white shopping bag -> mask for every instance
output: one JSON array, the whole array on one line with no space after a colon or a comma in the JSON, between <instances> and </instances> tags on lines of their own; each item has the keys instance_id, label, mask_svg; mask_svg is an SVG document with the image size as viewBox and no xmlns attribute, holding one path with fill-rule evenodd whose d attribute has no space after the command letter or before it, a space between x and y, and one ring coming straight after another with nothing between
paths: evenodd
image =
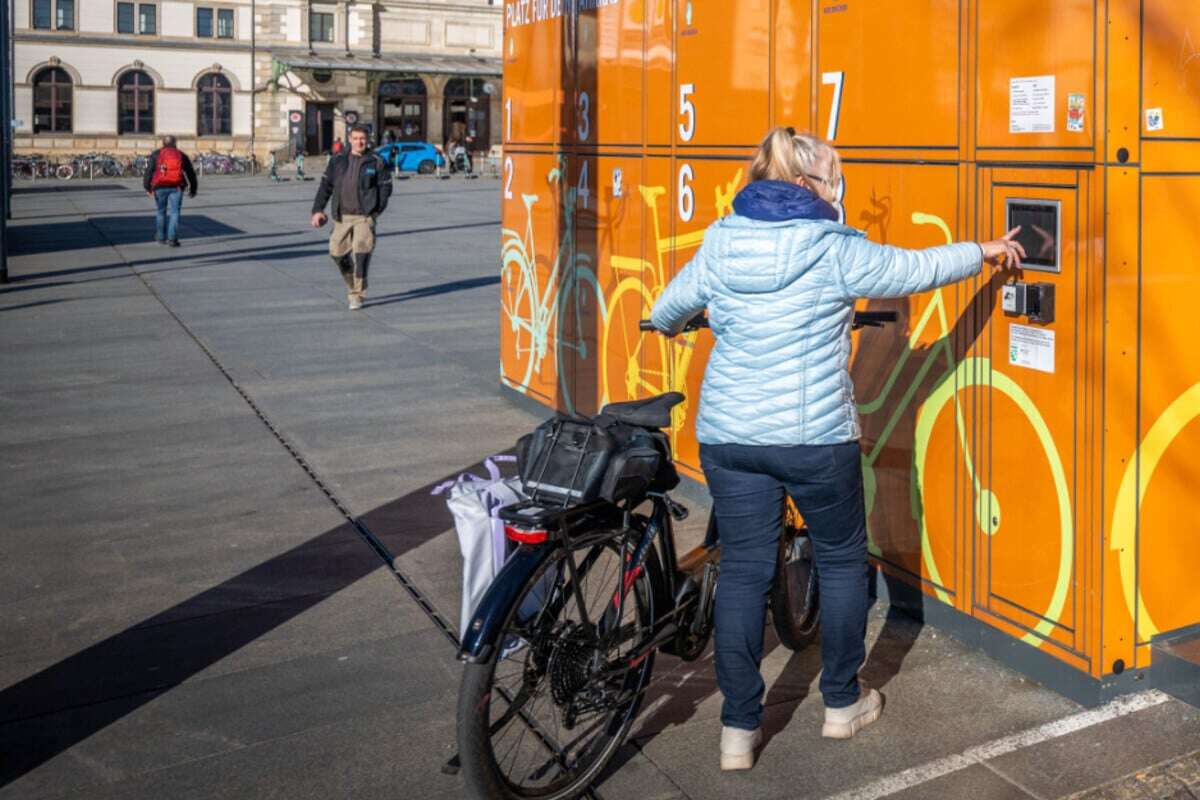
<instances>
[{"instance_id":1,"label":"white shopping bag","mask_svg":"<svg viewBox=\"0 0 1200 800\"><path fill-rule=\"evenodd\" d=\"M459 631L460 635L466 630L475 609L505 561L507 544L502 523L496 516L499 509L524 499L519 478L502 479L497 462L515 462L514 456L495 456L484 461L488 474L486 479L467 472L436 487L432 493L436 495L448 492L447 505L453 517L463 559L463 581Z\"/></svg>"}]
</instances>

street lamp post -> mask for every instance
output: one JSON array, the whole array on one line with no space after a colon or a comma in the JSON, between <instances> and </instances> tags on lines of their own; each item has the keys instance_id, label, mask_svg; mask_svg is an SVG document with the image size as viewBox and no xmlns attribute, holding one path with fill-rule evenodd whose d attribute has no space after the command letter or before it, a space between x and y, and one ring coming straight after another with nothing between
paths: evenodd
<instances>
[{"instance_id":1,"label":"street lamp post","mask_svg":"<svg viewBox=\"0 0 1200 800\"><path fill-rule=\"evenodd\" d=\"M4 65L3 73L6 77L0 90L0 158L4 162L0 166L0 284L8 283L7 248L8 243L7 222L11 216L11 177L13 114L12 94L13 90L12 23L10 12L10 0L0 0L0 55L3 59Z\"/></svg>"}]
</instances>

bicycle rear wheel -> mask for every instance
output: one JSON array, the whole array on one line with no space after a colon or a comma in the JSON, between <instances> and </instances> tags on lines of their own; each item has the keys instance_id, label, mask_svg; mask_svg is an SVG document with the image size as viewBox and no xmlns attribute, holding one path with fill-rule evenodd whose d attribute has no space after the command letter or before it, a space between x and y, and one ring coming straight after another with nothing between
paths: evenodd
<instances>
[{"instance_id":1,"label":"bicycle rear wheel","mask_svg":"<svg viewBox=\"0 0 1200 800\"><path fill-rule=\"evenodd\" d=\"M654 582L662 579L652 550L643 569L622 574L621 563L629 554L627 547L614 539L554 554L529 580L510 611L500 638L502 652L488 663L468 664L464 670L458 706L459 752L469 797L480 798L559 800L580 796L602 771L630 731L652 670L654 653L639 650L652 639ZM566 559L575 562L574 582Z\"/></svg>"}]
</instances>

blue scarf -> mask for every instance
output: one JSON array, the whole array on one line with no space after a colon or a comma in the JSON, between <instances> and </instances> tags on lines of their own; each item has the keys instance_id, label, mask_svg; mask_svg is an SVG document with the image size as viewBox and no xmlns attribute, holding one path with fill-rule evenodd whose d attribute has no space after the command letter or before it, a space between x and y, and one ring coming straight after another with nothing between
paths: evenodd
<instances>
[{"instance_id":1,"label":"blue scarf","mask_svg":"<svg viewBox=\"0 0 1200 800\"><path fill-rule=\"evenodd\" d=\"M740 191L734 200L733 209L738 215L761 221L773 222L802 219L838 221L838 213L833 207L806 188L797 184L773 180L761 180L749 184Z\"/></svg>"}]
</instances>

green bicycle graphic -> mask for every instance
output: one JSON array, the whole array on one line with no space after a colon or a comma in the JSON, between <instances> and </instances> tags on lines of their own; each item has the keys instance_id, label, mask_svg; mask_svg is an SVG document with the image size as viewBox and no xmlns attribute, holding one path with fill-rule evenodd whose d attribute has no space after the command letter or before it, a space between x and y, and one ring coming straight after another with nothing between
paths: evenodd
<instances>
[{"instance_id":1,"label":"green bicycle graphic","mask_svg":"<svg viewBox=\"0 0 1200 800\"><path fill-rule=\"evenodd\" d=\"M533 210L540 198L535 194L521 194L527 224L523 233L507 228L502 230L501 309L502 325L507 325L512 337L511 351L515 358L516 368L511 379L501 372L502 384L525 394L534 376L540 376L548 355L553 351L555 372L562 406L569 414L576 410L571 388L571 373L580 371L570 362L575 358L588 361L597 335L608 315L600 284L591 266L592 257L576 249L575 208L577 189L567 186L561 213L563 224L559 245L543 287L538 274L538 259L533 222ZM562 184L563 165L561 160L547 175L548 184Z\"/></svg>"},{"instance_id":2,"label":"green bicycle graphic","mask_svg":"<svg viewBox=\"0 0 1200 800\"><path fill-rule=\"evenodd\" d=\"M937 289L913 328L906 346L875 399L857 405L860 415L866 417L883 410L892 398L899 378L927 328L936 322L940 337L927 349L927 355L913 379L895 403L877 440L863 456L864 492L868 521L876 503L878 489L875 466L896 428L915 401L916 394L938 362L945 365L933 388L917 409L913 448L913 471L910 497L911 515L919 528L922 563L936 597L944 603L954 605L932 550L927 520L923 510L930 444L936 422L953 401L955 429L972 489L974 518L981 531L990 537L999 534L1002 519L1000 500L990 488L983 485L975 465L959 393L974 386L1003 394L1020 409L1035 433L1050 469L1056 492L1059 523L1060 557L1056 581L1050 602L1033 629L1021 641L1036 646L1047 637L1061 615L1068 598L1073 561L1073 520L1066 474L1051 433L1035 403L1019 385L1004 373L992 370L990 358L972 357L956 362L943 290ZM949 245L954 239L946 222L935 215L914 211L910 220L916 225L934 225L940 229ZM877 558L884 558L868 523L868 551Z\"/></svg>"}]
</instances>

